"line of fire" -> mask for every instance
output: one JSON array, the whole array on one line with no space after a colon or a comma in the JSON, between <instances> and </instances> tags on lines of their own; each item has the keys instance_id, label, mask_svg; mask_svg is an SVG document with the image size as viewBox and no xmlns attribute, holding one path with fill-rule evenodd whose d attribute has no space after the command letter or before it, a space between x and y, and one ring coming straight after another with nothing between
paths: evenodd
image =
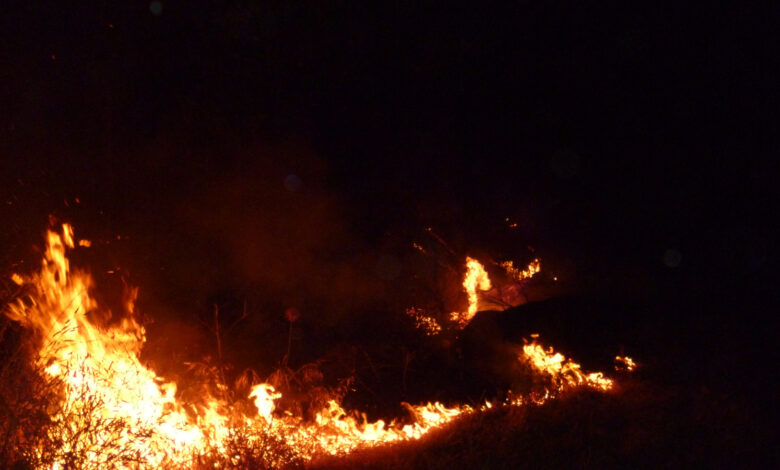
<instances>
[{"instance_id":1,"label":"line of fire","mask_svg":"<svg viewBox=\"0 0 780 470\"><path fill-rule=\"evenodd\" d=\"M368 419L360 410L344 410L339 392L333 389L321 409L310 409L307 417L276 406L292 388L275 379L274 383L260 381L255 373L241 375L235 385L223 382L226 376L219 363L194 386L203 392L196 395L178 393L178 384L159 375L140 359L147 333L135 306L138 289L125 286L121 315L113 314L95 299L95 282L87 269L71 268L69 253L91 247L91 241L77 238L72 226L65 224L48 231L39 270L12 274L11 279L19 288L18 299L10 303L4 314L23 329L24 357L30 361L19 365L29 369L26 407L33 404L44 408L27 410L43 414L38 421L22 413L11 455L32 462L36 468L65 468L150 467L183 468L204 465L220 468L253 465L283 467L420 438L466 417L499 408L539 406L579 387L610 394L619 384L602 372L584 372L579 364L541 343L536 333L514 348L518 380L527 379L523 390L506 390L501 398L468 403L403 403L408 416L390 421ZM422 336L456 338L488 304L501 310L523 303L515 291L541 271L540 259L533 259L524 270L516 268L511 260L494 264L503 272L504 286L495 286L480 261L467 256L463 264L462 288L468 303L459 311L436 316L417 306L406 310ZM637 364L629 357L615 356L615 369L622 373L632 372ZM219 312L215 312L215 335L221 340ZM291 330L298 316L288 311L285 315Z\"/></svg>"}]
</instances>

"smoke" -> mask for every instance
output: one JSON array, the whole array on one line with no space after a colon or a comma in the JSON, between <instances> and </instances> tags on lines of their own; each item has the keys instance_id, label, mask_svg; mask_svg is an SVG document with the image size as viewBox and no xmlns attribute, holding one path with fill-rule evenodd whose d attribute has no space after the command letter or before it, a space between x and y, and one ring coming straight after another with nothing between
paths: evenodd
<instances>
[{"instance_id":1,"label":"smoke","mask_svg":"<svg viewBox=\"0 0 780 470\"><path fill-rule=\"evenodd\" d=\"M300 314L292 327L292 362L297 364L320 357L331 347L339 326L370 310L388 313L389 291L397 287L403 266L399 258L375 247L356 234L338 190L329 185L329 165L302 145L284 143L275 145L259 144L240 150L220 164L208 162L209 173L179 167L188 184L172 183L177 191L159 191L160 199L132 216L135 228L125 258L130 259L130 269L139 285L142 308L155 320L150 326L148 354L153 357L165 357L171 347L181 356L215 355L215 309L218 313L226 362L235 362L240 366L274 365L287 353L290 323L284 312L292 308Z\"/></svg>"},{"instance_id":2,"label":"smoke","mask_svg":"<svg viewBox=\"0 0 780 470\"><path fill-rule=\"evenodd\" d=\"M323 161L304 149L291 146L269 147L265 146L251 150L251 158L242 161L232 169L212 182L194 197L179 201L182 223L189 227L205 248L226 257L221 267L228 276L240 279L239 283L268 292L275 297L280 296L287 307L306 308L297 304L316 299L319 304L327 300L343 305L359 303L375 297L380 293L380 279L370 269L370 259L375 257L362 242L350 233L338 196L327 187L327 168Z\"/></svg>"}]
</instances>

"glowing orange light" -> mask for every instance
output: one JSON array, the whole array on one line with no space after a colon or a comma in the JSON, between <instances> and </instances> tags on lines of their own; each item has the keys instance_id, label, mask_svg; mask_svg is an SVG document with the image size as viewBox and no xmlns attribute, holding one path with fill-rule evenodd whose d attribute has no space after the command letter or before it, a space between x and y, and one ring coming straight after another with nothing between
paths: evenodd
<instances>
[{"instance_id":1,"label":"glowing orange light","mask_svg":"<svg viewBox=\"0 0 780 470\"><path fill-rule=\"evenodd\" d=\"M463 282L463 286L468 296L469 305L467 312L453 312L450 318L461 327L465 327L468 324L478 311L478 290L483 291L491 289L491 283L487 273L481 263L475 259L467 256L466 262L467 271Z\"/></svg>"},{"instance_id":2,"label":"glowing orange light","mask_svg":"<svg viewBox=\"0 0 780 470\"><path fill-rule=\"evenodd\" d=\"M269 384L253 384L248 395L230 403L225 397L206 394L186 401L177 396L177 384L159 376L140 361L139 356L146 339L146 330L136 319L135 309L136 289L128 290L124 306L126 312L122 319L107 326L94 325L88 318L89 313L102 311L104 319L110 315L92 296L93 280L88 273L72 269L65 253L74 246L73 228L65 224L60 233L48 231L46 248L39 272L27 276L14 274L12 281L30 288L29 299L14 302L6 314L34 334L39 346L35 360L39 368L62 385L62 400L56 408L47 411L61 445L55 452L53 468L67 468L69 456L75 449L85 449L94 465L101 467L122 467L99 450L107 446L128 452L140 467L190 467L199 456L225 453L233 431L238 425L254 431L256 436L271 435L288 445L297 458L308 460L324 454L336 455L347 453L359 448L417 438L464 415L503 405L521 405L526 402L541 403L566 387L587 386L605 391L612 388L613 382L599 373L584 374L576 363L535 343L526 344L519 359L529 361L539 373L551 378L554 386L530 398L514 397L501 404L487 402L479 407L460 405L449 407L437 402L406 407L415 419L411 424L379 421L371 422L345 410L333 399L309 421L296 416L276 412L276 403L283 395ZM478 310L478 291L490 290L491 284L483 265L467 257L467 272L462 284L469 297L469 310L458 317L458 321L468 323ZM427 327L438 332L442 327L431 319ZM95 427L94 422L111 422L114 426ZM225 384L217 384L216 390L226 389ZM422 311L417 311L417 317L427 318ZM252 402L257 411L248 412Z\"/></svg>"},{"instance_id":3,"label":"glowing orange light","mask_svg":"<svg viewBox=\"0 0 780 470\"><path fill-rule=\"evenodd\" d=\"M632 372L636 369L637 365L633 360L633 359L627 356L615 356L615 366L616 370L623 370L628 372Z\"/></svg>"}]
</instances>

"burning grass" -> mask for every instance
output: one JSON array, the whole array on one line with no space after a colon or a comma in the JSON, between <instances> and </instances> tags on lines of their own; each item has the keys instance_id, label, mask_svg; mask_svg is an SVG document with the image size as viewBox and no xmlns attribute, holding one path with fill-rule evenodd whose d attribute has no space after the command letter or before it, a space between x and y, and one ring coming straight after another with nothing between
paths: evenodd
<instances>
[{"instance_id":1,"label":"burning grass","mask_svg":"<svg viewBox=\"0 0 780 470\"><path fill-rule=\"evenodd\" d=\"M164 418L151 422L126 415L118 415L102 395L85 381L76 386L68 386L62 375L51 375L38 361L32 360L25 333L4 319L2 328L3 352L0 373L0 434L3 438L3 445L0 449L0 462L15 468L61 468L74 469L145 468L149 466L149 456L144 447L159 445L160 428L167 424ZM183 459L176 450L159 454L159 463L166 468L293 468L301 465L301 458L284 440L272 433L270 427L250 426L236 419L226 426L226 434L219 446L209 445ZM80 368L64 372L64 376L98 375L93 371L86 370L87 364L81 363ZM109 377L113 372L109 367L100 374Z\"/></svg>"},{"instance_id":2,"label":"burning grass","mask_svg":"<svg viewBox=\"0 0 780 470\"><path fill-rule=\"evenodd\" d=\"M199 381L185 389L157 374L141 362L139 355L147 333L135 314L135 290L130 290L123 307L125 312L116 319L92 297L93 282L88 273L71 269L66 252L78 245L70 226L64 225L61 233L50 231L41 270L26 276L14 275L13 282L23 288L8 305L2 333L13 332L13 340L3 341L5 356L0 393L4 440L3 460L29 468L281 468L301 466L308 461L321 461L328 456L342 456L372 448L418 440L431 432L452 429L455 422L490 418L497 409L527 408L546 403L560 394L583 388L605 392L613 389L614 382L600 373L584 374L577 363L532 341L519 349L515 360L533 375L531 392L495 403L443 405L439 402L406 406L408 420L368 421L364 415L344 410L339 402L347 388L329 389L319 385L321 375L315 363L293 372L285 364L264 383L251 372L242 375L234 386L228 387L222 368L197 364ZM469 295L468 317L458 317L458 329L477 312L477 287L483 291L491 286L486 273L475 259L469 259L464 287Z\"/></svg>"}]
</instances>

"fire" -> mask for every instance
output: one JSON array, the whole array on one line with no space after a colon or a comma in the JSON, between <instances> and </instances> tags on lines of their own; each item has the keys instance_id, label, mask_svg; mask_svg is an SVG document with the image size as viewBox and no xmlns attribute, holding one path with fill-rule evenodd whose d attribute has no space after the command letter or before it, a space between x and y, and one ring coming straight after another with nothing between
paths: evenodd
<instances>
[{"instance_id":1,"label":"fire","mask_svg":"<svg viewBox=\"0 0 780 470\"><path fill-rule=\"evenodd\" d=\"M415 307L410 307L406 309L406 313L415 323L415 327L429 336L434 336L441 332L442 328L435 318L428 316L423 308Z\"/></svg>"},{"instance_id":2,"label":"fire","mask_svg":"<svg viewBox=\"0 0 780 470\"><path fill-rule=\"evenodd\" d=\"M539 272L541 268L540 260L537 258L532 261L524 271L514 267L514 263L511 261L506 261L500 264L509 276L518 281L522 281L526 279L529 279Z\"/></svg>"},{"instance_id":3,"label":"fire","mask_svg":"<svg viewBox=\"0 0 780 470\"><path fill-rule=\"evenodd\" d=\"M617 371L623 370L629 372L631 372L635 370L637 366L633 359L627 356L615 356L615 367Z\"/></svg>"},{"instance_id":4,"label":"fire","mask_svg":"<svg viewBox=\"0 0 780 470\"><path fill-rule=\"evenodd\" d=\"M491 282L482 264L478 261L470 257L466 257L466 264L467 271L463 282L463 286L468 296L469 305L467 312L452 312L451 319L457 323L461 328L466 326L476 314L478 310L478 290L483 291L491 290Z\"/></svg>"},{"instance_id":5,"label":"fire","mask_svg":"<svg viewBox=\"0 0 780 470\"><path fill-rule=\"evenodd\" d=\"M274 401L282 396L281 393L275 392L274 387L268 384L260 384L253 387L253 388L249 395L250 398L254 398L254 403L258 410L258 414L267 421L271 421L273 419L272 414L275 408Z\"/></svg>"},{"instance_id":6,"label":"fire","mask_svg":"<svg viewBox=\"0 0 780 470\"><path fill-rule=\"evenodd\" d=\"M98 449L109 442L153 465L180 461L184 456L180 449L205 449L205 437L175 400L176 385L163 381L139 362L138 355L145 339L145 329L131 317L124 318L118 325L102 330L89 321L88 315L99 308L89 293L93 280L85 272L71 271L65 249L74 247L72 227L65 225L61 234L49 232L47 246L40 272L27 277L20 276L24 285L30 288L29 302L19 301L10 307L9 317L31 330L39 343L38 366L63 385L65 398L59 410L51 418L63 432L61 453L62 459L79 448L96 463L104 457ZM89 428L94 420L119 424L95 429L90 437L96 450L83 449L87 444L78 430ZM146 437L150 429L157 429L150 437ZM132 311L132 298L128 305L128 311ZM212 422L209 427L221 424Z\"/></svg>"},{"instance_id":7,"label":"fire","mask_svg":"<svg viewBox=\"0 0 780 470\"><path fill-rule=\"evenodd\" d=\"M580 364L568 359L560 353L556 353L552 347L546 349L534 341L523 346L523 355L519 358L528 360L534 368L551 379L553 384L553 392L558 392L568 388L584 385L604 391L610 390L614 384L612 380L607 378L600 372L586 374L582 372Z\"/></svg>"},{"instance_id":8,"label":"fire","mask_svg":"<svg viewBox=\"0 0 780 470\"><path fill-rule=\"evenodd\" d=\"M265 463L275 466L288 462L309 460L325 454L338 455L360 448L417 438L466 414L483 411L495 405L490 403L474 408L467 405L445 406L438 402L421 405L406 405L414 420L411 424L368 422L364 416L345 411L338 402L331 400L313 421L276 412L276 401L283 396L267 383L254 384L248 396L231 401L223 396L204 395L195 403L183 401L177 394L177 385L161 377L141 363L139 355L146 339L145 329L136 319L134 306L137 290L130 291L121 321L101 324L91 319L111 317L91 295L93 280L87 272L71 269L66 253L75 247L90 244L75 241L72 226L64 225L60 233L49 231L40 271L26 276L14 274L12 279L26 290L28 296L13 303L5 314L31 332L37 349L34 365L57 387L59 399L48 411L52 437L59 445L54 449L36 449L37 454L52 453L50 460L39 466L57 469L70 467L75 455L81 455L95 468L132 468L156 466L168 468L187 468L210 458L215 467L247 464L234 446L238 435L245 446L264 446L270 440L284 444L290 451ZM613 382L600 373L584 374L579 365L532 342L525 345L520 360L527 360L541 373L551 376L556 386L546 393L551 396L565 388L583 385L606 391L612 387ZM469 296L469 309L457 319L466 323L476 314L478 307L477 290L490 290L491 284L482 264L467 257L467 272L463 284ZM505 405L522 404L522 399L508 400Z\"/></svg>"},{"instance_id":9,"label":"fire","mask_svg":"<svg viewBox=\"0 0 780 470\"><path fill-rule=\"evenodd\" d=\"M491 290L493 286L489 277L483 265L475 259L468 257L466 259L466 272L464 276L463 287L468 296L468 308L466 312L451 312L450 319L461 329L466 327L476 314L480 307L478 292L482 292ZM537 258L532 261L524 271L514 267L513 261L506 261L500 264L500 265L510 277L516 281L523 281L529 279L539 272L541 268L540 260ZM505 308L509 305L499 303L499 307Z\"/></svg>"}]
</instances>

